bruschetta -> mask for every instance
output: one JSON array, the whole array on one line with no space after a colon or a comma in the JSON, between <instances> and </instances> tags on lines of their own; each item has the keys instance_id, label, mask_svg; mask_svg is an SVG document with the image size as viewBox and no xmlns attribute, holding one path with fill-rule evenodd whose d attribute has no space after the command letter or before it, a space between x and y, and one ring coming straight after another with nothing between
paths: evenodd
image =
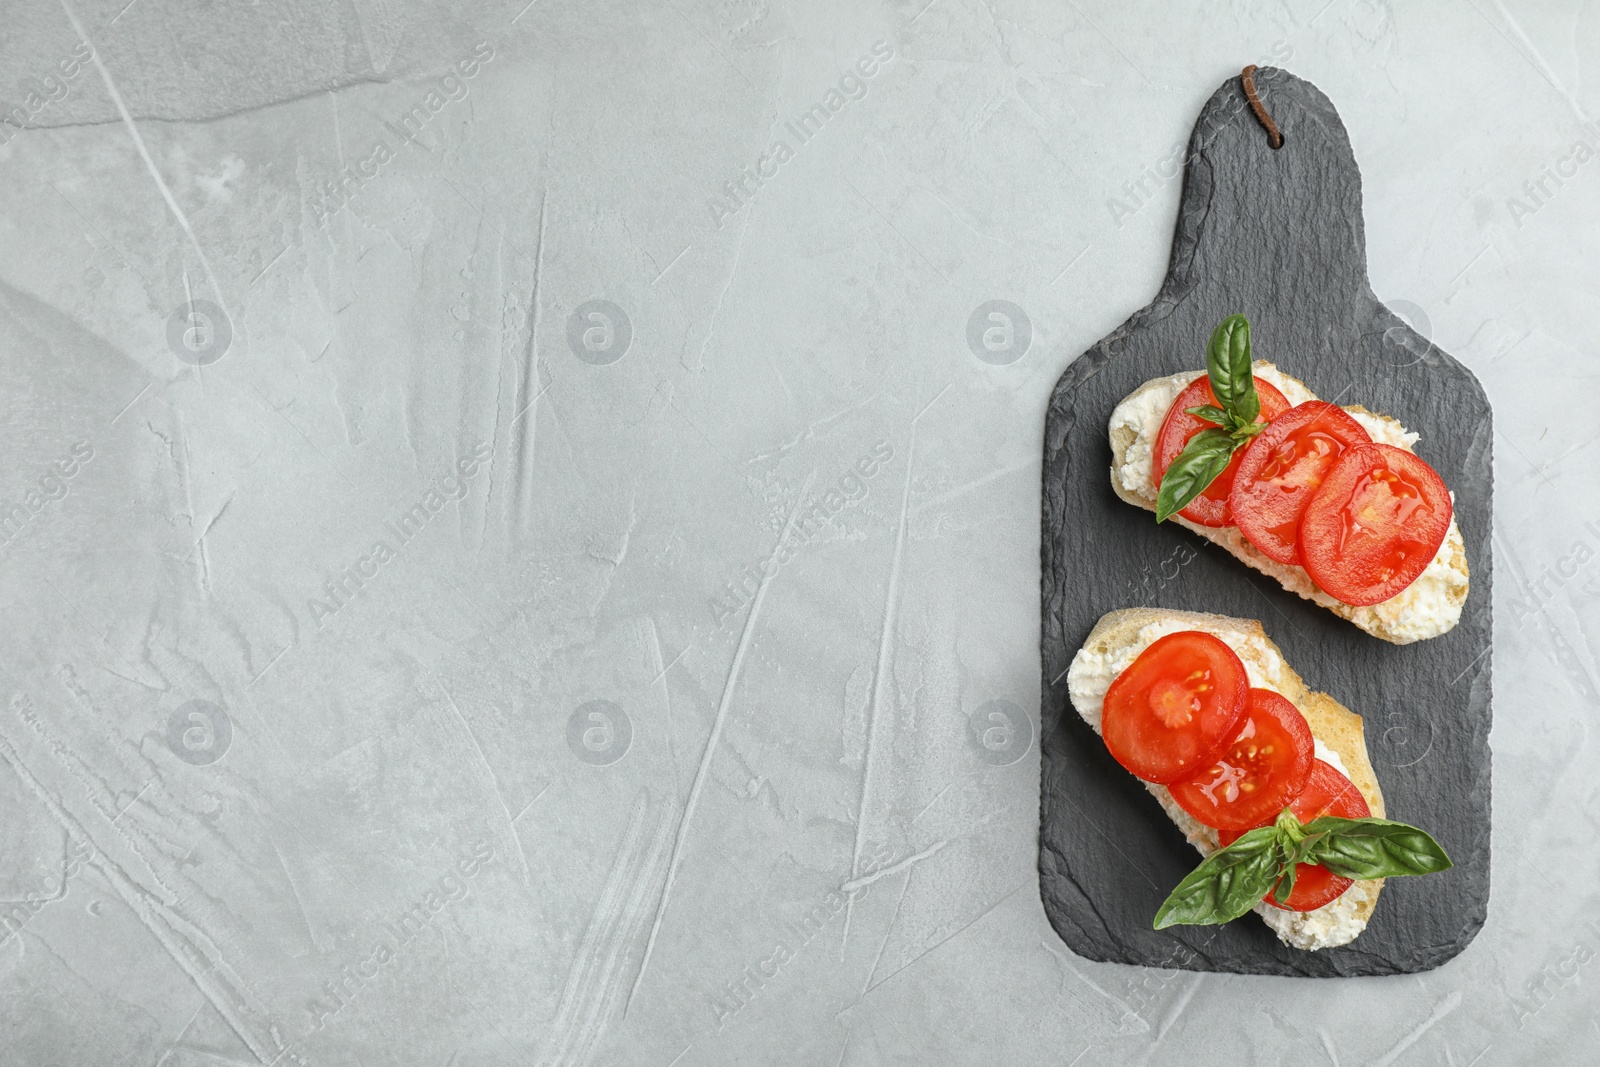
<instances>
[{"instance_id":1,"label":"bruschetta","mask_svg":"<svg viewBox=\"0 0 1600 1067\"><path fill-rule=\"evenodd\" d=\"M1320 401L1308 386L1268 362L1250 359L1248 322L1235 315L1219 326L1208 349L1205 369L1148 380L1120 402L1109 417L1110 482L1117 497L1191 530L1296 593L1338 614L1373 636L1401 645L1442 635L1458 624L1470 585L1465 546L1453 513L1453 498L1435 471L1413 451L1419 436L1389 416ZM1183 507L1163 510L1181 498Z\"/></svg>"},{"instance_id":2,"label":"bruschetta","mask_svg":"<svg viewBox=\"0 0 1600 1067\"><path fill-rule=\"evenodd\" d=\"M1068 692L1075 710L1102 738L1115 759L1136 776L1207 862L1224 862L1250 838L1267 850L1279 847L1278 867L1260 871L1254 893L1239 900L1230 914L1216 915L1215 886L1189 886L1203 870L1185 880L1154 920L1158 927L1176 922L1220 922L1254 909L1285 944L1311 951L1348 944L1364 930L1378 900L1385 875L1430 873L1450 866L1442 851L1422 830L1385 820L1385 801L1366 749L1361 718L1328 695L1310 690L1256 621L1206 614L1138 608L1110 612L1099 620L1068 668ZM1343 851L1362 856L1370 835L1395 835L1409 858L1386 865L1352 861ZM1326 855L1302 843L1321 825ZM1345 851L1333 846L1340 833L1350 835ZM1188 886L1191 898L1173 906Z\"/></svg>"}]
</instances>

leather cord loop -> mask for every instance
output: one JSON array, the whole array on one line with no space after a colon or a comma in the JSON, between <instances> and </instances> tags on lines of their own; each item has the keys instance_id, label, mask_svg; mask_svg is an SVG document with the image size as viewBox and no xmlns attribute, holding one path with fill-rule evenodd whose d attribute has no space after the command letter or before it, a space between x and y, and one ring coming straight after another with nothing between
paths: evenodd
<instances>
[{"instance_id":1,"label":"leather cord loop","mask_svg":"<svg viewBox=\"0 0 1600 1067\"><path fill-rule=\"evenodd\" d=\"M1258 68L1254 63L1243 68L1241 79L1246 97L1255 115L1267 132L1270 147L1275 150L1281 148L1284 142L1282 133L1263 104L1255 86L1254 73Z\"/></svg>"}]
</instances>

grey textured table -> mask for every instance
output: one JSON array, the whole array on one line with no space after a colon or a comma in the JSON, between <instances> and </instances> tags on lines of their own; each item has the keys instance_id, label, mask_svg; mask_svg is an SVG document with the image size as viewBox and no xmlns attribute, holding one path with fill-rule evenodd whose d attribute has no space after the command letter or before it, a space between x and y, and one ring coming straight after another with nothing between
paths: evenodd
<instances>
[{"instance_id":1,"label":"grey textured table","mask_svg":"<svg viewBox=\"0 0 1600 1067\"><path fill-rule=\"evenodd\" d=\"M1592 1045L1600 951L1594 708L1600 693L1600 537L1594 397L1600 338L1600 13L1587 4L1240 2L1196 15L1153 3L652 4L218 5L71 1L6 10L0 85L0 368L7 405L0 476L0 697L0 1064L496 1064L1477 1063L1569 1062ZM1363 171L1369 268L1376 295L1476 373L1495 407L1494 875L1487 925L1460 957L1419 976L1300 981L1096 964L1071 954L1046 922L1037 886L1040 452L1049 391L1071 360L1152 299L1167 268L1184 142L1209 93L1247 61L1291 68L1335 101ZM1436 739L1378 715L1368 727L1393 760L1429 759Z\"/></svg>"}]
</instances>

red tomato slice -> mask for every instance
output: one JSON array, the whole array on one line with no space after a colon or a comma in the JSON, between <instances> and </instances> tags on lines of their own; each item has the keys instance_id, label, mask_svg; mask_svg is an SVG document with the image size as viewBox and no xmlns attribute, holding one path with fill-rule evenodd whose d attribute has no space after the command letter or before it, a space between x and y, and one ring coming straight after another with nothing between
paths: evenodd
<instances>
[{"instance_id":1,"label":"red tomato slice","mask_svg":"<svg viewBox=\"0 0 1600 1067\"><path fill-rule=\"evenodd\" d=\"M1270 689L1250 688L1240 728L1218 754L1215 763L1189 778L1168 785L1175 803L1204 824L1221 829L1242 831L1270 821L1305 788L1314 758L1314 738L1302 713L1288 700Z\"/></svg>"},{"instance_id":2,"label":"red tomato slice","mask_svg":"<svg viewBox=\"0 0 1600 1067\"><path fill-rule=\"evenodd\" d=\"M1224 743L1233 736L1245 711L1248 678L1238 655L1216 636L1197 631L1182 631L1157 639L1111 682L1104 701L1102 732L1107 748L1122 766L1145 781L1165 783L1185 778L1210 762Z\"/></svg>"},{"instance_id":3,"label":"red tomato slice","mask_svg":"<svg viewBox=\"0 0 1600 1067\"><path fill-rule=\"evenodd\" d=\"M1297 546L1301 516L1331 468L1346 451L1372 441L1365 429L1341 407L1324 401L1313 401L1295 406L1276 418L1237 457L1236 471L1228 501L1234 523L1250 543L1271 558L1286 565L1300 562Z\"/></svg>"},{"instance_id":4,"label":"red tomato slice","mask_svg":"<svg viewBox=\"0 0 1600 1067\"><path fill-rule=\"evenodd\" d=\"M1314 760L1305 788L1288 807L1305 824L1324 814L1348 819L1370 817L1370 809L1363 795L1346 776L1323 760ZM1311 911L1330 903L1353 885L1352 880L1335 874L1320 865L1297 864L1294 888L1285 904L1279 905L1269 892L1264 901L1283 910ZM1220 831L1219 836L1222 845L1232 844L1244 831Z\"/></svg>"},{"instance_id":5,"label":"red tomato slice","mask_svg":"<svg viewBox=\"0 0 1600 1067\"><path fill-rule=\"evenodd\" d=\"M1158 435L1153 455L1153 481L1158 489L1164 472L1195 434L1216 424L1187 413L1187 408L1218 404L1207 375L1203 374L1179 394L1168 411ZM1235 453L1230 464L1207 488L1178 514L1191 521L1209 527L1222 527L1231 523L1228 505L1229 495L1240 460L1241 450ZM1289 408L1288 401L1278 389L1257 376L1254 380L1260 403L1260 419L1269 422Z\"/></svg>"},{"instance_id":6,"label":"red tomato slice","mask_svg":"<svg viewBox=\"0 0 1600 1067\"><path fill-rule=\"evenodd\" d=\"M1426 462L1406 450L1375 442L1349 450L1329 472L1306 509L1301 525L1300 546L1303 565L1318 587L1350 605L1374 605L1390 599L1411 584L1431 562L1446 537L1452 513L1452 502L1444 482Z\"/></svg>"}]
</instances>

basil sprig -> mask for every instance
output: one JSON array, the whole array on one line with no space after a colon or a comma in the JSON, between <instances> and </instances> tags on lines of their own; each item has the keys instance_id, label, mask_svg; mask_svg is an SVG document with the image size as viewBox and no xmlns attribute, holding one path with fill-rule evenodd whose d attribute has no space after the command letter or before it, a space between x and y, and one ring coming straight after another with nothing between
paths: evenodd
<instances>
[{"instance_id":1,"label":"basil sprig","mask_svg":"<svg viewBox=\"0 0 1600 1067\"><path fill-rule=\"evenodd\" d=\"M1197 432L1163 474L1157 500L1157 522L1162 522L1183 509L1225 470L1235 452L1266 427L1260 420L1260 399L1253 380L1249 322L1243 315L1232 315L1222 321L1214 331L1207 346L1205 369L1218 404L1188 408L1184 411L1217 425Z\"/></svg>"},{"instance_id":2,"label":"basil sprig","mask_svg":"<svg viewBox=\"0 0 1600 1067\"><path fill-rule=\"evenodd\" d=\"M1286 807L1273 825L1251 830L1226 847L1216 850L1178 884L1155 915L1155 930L1174 925L1223 924L1245 915L1270 892L1278 903L1285 903L1292 891L1297 863L1318 864L1339 875L1356 880L1422 875L1448 870L1453 864L1438 843L1425 831L1403 823L1374 818L1347 819L1324 815L1304 825Z\"/></svg>"}]
</instances>

